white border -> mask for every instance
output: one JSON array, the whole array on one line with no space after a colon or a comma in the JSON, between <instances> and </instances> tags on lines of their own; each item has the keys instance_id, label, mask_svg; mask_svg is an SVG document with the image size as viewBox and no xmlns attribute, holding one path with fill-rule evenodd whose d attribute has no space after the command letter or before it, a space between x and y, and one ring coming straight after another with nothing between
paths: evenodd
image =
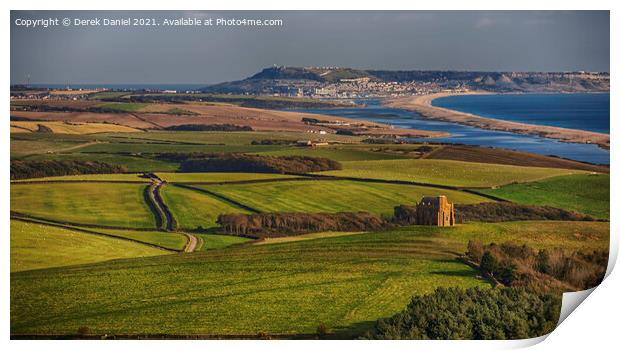
<instances>
[{"instance_id":1,"label":"white border","mask_svg":"<svg viewBox=\"0 0 620 350\"><path fill-rule=\"evenodd\" d=\"M0 178L4 199L1 203L0 212L2 220L2 278L0 301L2 307L1 328L3 344L15 348L31 348L43 346L50 349L79 348L86 346L96 349L113 346L156 349L181 346L185 349L203 349L207 347L243 348L250 347L255 349L295 347L300 349L348 347L360 349L382 348L407 349L418 346L431 349L444 348L474 349L523 347L538 344L537 348L558 348L575 349L591 347L607 348L617 342L617 333L620 308L620 280L618 273L612 274L578 308L547 337L522 341L393 341L385 342L366 341L360 342L323 341L319 343L308 341L165 341L133 342L121 341L112 342L56 341L43 343L39 341L10 341L10 280L9 263L10 259L9 238L9 173L5 169ZM17 2L2 2L2 47L10 48L10 10L195 10L199 9L212 10L408 10L611 10L611 85L616 86L617 80L613 74L614 62L618 61L618 37L617 13L619 1L590 0L586 1L568 0L537 0L505 1L473 0L465 1L451 0L447 1L403 2L392 0L371 2L323 0L303 1L264 0L260 1L240 0L213 2L190 0L173 2L112 0L92 2L30 0ZM6 49L1 57L4 75L2 107L4 111L9 111L10 59ZM612 219L611 224L610 273L615 262L618 249L617 227L616 220ZM6 138L2 145L1 164L9 164L9 123L5 120L2 126ZM620 193L616 182L612 176L611 189L611 217L615 218L618 213L618 205L614 199ZM612 92L611 110L611 136L619 122L614 117L619 115L618 100ZM611 173L615 174L618 154L611 152Z\"/></svg>"}]
</instances>

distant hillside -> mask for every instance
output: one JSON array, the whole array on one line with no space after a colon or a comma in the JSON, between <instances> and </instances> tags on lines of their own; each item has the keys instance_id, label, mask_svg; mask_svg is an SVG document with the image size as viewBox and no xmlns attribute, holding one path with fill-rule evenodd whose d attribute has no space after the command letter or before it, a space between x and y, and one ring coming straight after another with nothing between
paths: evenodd
<instances>
[{"instance_id":1,"label":"distant hillside","mask_svg":"<svg viewBox=\"0 0 620 350\"><path fill-rule=\"evenodd\" d=\"M246 79L209 86L201 89L206 92L244 94L278 93L289 94L299 89L312 89L340 83L347 83L353 79L366 78L371 82L421 83L434 84L439 88L452 88L457 87L480 90L508 92L570 92L609 91L609 73L568 72L493 72L471 71L433 71L415 70L409 71L365 70L337 67L297 67L275 66L265 69Z\"/></svg>"}]
</instances>

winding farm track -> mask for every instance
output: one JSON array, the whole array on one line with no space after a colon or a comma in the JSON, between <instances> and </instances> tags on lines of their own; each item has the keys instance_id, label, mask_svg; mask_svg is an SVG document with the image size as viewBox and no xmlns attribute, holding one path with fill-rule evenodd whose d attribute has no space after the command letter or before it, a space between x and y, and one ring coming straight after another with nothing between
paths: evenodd
<instances>
[{"instance_id":1,"label":"winding farm track","mask_svg":"<svg viewBox=\"0 0 620 350\"><path fill-rule=\"evenodd\" d=\"M187 233L182 233L188 238L188 242L187 244L184 248L184 252L189 253L193 252L196 250L198 243L198 239L195 235Z\"/></svg>"},{"instance_id":2,"label":"winding farm track","mask_svg":"<svg viewBox=\"0 0 620 350\"><path fill-rule=\"evenodd\" d=\"M150 173L144 175L151 180L150 184L144 181L132 181L126 180L122 181L100 180L73 180L19 181L12 181L10 185L43 184L68 183L91 183L136 184L149 185L145 188L144 197L156 218L157 229L169 232L177 232L178 224L171 211L161 197L161 189L168 184L178 187L202 193L211 196L229 204L252 213L260 213L260 211L230 198L203 188L198 188L191 185L226 185L260 183L300 181L350 181L394 184L427 187L465 192L496 201L509 202L504 199L476 191L482 188L468 188L445 185L441 185L407 181L334 176L315 174L288 174L300 177L231 181L209 182L176 182L168 183L160 178L156 174ZM37 217L12 211L11 218L70 228L74 226L128 230L140 230L147 231L153 229L143 228L134 228L76 223L66 222ZM190 233L184 232L179 232L186 236L188 240L183 252L192 252L196 250L199 244L200 238ZM73 229L85 232L91 231L80 229Z\"/></svg>"},{"instance_id":3,"label":"winding farm track","mask_svg":"<svg viewBox=\"0 0 620 350\"><path fill-rule=\"evenodd\" d=\"M156 215L159 228L168 232L173 232L178 231L178 224L171 211L161 196L161 189L167 183L155 174L149 173L144 175L151 179L151 183L147 189L146 198L149 202L149 205L153 210ZM188 241L182 252L190 253L195 251L198 245L199 240L194 234L183 232L182 233L188 240Z\"/></svg>"}]
</instances>

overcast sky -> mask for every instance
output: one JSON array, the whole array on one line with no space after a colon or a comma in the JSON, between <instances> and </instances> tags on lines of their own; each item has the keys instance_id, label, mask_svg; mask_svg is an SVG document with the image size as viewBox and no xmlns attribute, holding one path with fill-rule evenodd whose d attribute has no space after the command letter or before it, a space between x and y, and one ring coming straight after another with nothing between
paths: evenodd
<instances>
[{"instance_id":1,"label":"overcast sky","mask_svg":"<svg viewBox=\"0 0 620 350\"><path fill-rule=\"evenodd\" d=\"M440 11L364 12L270 12L82 11L11 11L11 80L12 84L25 83L29 74L31 83L95 83L99 84L214 83L244 78L274 64L292 66L334 66L375 69L408 70L556 71L610 71L610 35L609 12L564 11L560 12L532 11L483 12L479 11L457 12ZM90 27L60 26L34 29L15 25L18 19L48 18L102 18L151 17L160 22L165 18L226 18L283 19L283 26L269 27Z\"/></svg>"}]
</instances>

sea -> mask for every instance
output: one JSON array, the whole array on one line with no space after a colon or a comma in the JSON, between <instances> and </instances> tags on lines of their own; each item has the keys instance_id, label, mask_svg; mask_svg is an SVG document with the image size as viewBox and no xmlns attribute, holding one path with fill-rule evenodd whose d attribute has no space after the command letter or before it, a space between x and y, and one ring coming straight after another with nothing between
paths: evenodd
<instances>
[{"instance_id":1,"label":"sea","mask_svg":"<svg viewBox=\"0 0 620 350\"><path fill-rule=\"evenodd\" d=\"M462 95L445 97L433 100L432 105L486 117L524 123L577 129L608 134L610 129L610 93L578 93L576 94L509 94L487 95Z\"/></svg>"},{"instance_id":2,"label":"sea","mask_svg":"<svg viewBox=\"0 0 620 350\"><path fill-rule=\"evenodd\" d=\"M344 108L297 109L295 111L344 117L383 123L396 127L448 132L451 136L440 138L411 139L415 141L441 142L501 148L553 156L597 164L610 164L610 152L593 144L568 143L532 135L525 135L506 132L489 130L447 122L425 119L415 112L382 106L379 100L357 100L356 103L366 105L366 107ZM554 124L543 124L565 127L577 128L601 132L609 131L609 94L574 94L581 103L578 107L575 100L569 100L572 95L564 94L524 95L510 95L511 105L511 120L535 124L536 118L527 112L520 113L519 103L523 111L534 110L530 104L532 99L539 101L535 114L546 116L545 107L551 105L549 115L561 115L562 109L572 116L565 121L558 117L545 119L554 119ZM505 102L507 95L486 95L482 104L495 98ZM501 119L502 115L493 114L493 109L487 108L483 116ZM545 99L552 101L548 105L540 101ZM466 112L476 113L473 109ZM475 107L480 110L487 107ZM476 97L473 95L462 98ZM500 105L499 101L493 105ZM468 101L469 106L474 104ZM565 105L561 107L563 100ZM593 118L598 119L594 123Z\"/></svg>"}]
</instances>

